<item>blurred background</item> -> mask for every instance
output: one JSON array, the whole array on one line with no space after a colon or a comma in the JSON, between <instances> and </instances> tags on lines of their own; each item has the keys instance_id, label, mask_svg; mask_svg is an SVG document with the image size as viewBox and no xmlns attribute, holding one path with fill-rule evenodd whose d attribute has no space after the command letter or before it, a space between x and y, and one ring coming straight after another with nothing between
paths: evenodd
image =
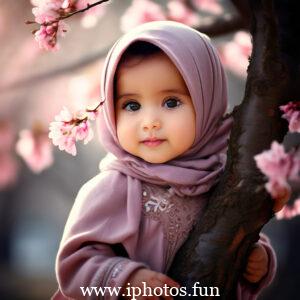
<instances>
[{"instance_id":1,"label":"blurred background","mask_svg":"<svg viewBox=\"0 0 300 300\"><path fill-rule=\"evenodd\" d=\"M95 137L87 146L78 145L76 157L58 150L47 137L49 124L64 106L73 111L83 108L99 100L99 81L103 60L113 42L125 31L142 22L168 18L194 26L208 23L217 16L229 17L237 13L229 1L194 0L194 8L198 9L197 13L182 5L183 1L115 0L67 19L67 32L65 37L59 39L60 49L56 51L46 51L40 48L30 31L39 28L38 24L25 25L25 21L34 19L31 8L40 0L0 0L0 59L1 65L0 88L0 242L0 299L40 300L49 299L57 287L54 269L56 255L66 219L80 186L99 172L98 165L105 153ZM298 299L297 285L300 281L300 267L299 216L289 220L273 220L262 230L270 237L278 258L278 269L274 283L260 295L260 299ZM218 49L227 73L229 92L229 111L242 100L243 96L248 60L251 50L250 36L244 31L213 37L213 42Z\"/></svg>"}]
</instances>

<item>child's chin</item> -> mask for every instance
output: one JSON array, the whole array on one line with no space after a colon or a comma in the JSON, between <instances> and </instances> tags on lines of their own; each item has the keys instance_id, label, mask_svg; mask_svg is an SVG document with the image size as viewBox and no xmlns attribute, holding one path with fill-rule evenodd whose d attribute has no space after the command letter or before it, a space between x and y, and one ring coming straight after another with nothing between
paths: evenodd
<instances>
[{"instance_id":1,"label":"child's chin","mask_svg":"<svg viewBox=\"0 0 300 300\"><path fill-rule=\"evenodd\" d=\"M155 164L159 164L166 163L168 160L169 162L169 159L162 157L156 157L152 156L150 157L143 157L143 161L144 160L149 163Z\"/></svg>"}]
</instances>

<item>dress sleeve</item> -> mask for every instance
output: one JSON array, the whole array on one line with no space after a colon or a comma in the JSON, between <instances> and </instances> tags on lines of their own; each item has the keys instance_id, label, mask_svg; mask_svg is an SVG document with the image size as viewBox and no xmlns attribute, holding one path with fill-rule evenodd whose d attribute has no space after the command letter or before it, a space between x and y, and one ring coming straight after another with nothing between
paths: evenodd
<instances>
[{"instance_id":1,"label":"dress sleeve","mask_svg":"<svg viewBox=\"0 0 300 300\"><path fill-rule=\"evenodd\" d=\"M249 283L244 280L240 280L237 287L237 299L244 300L255 300L263 289L270 285L274 278L276 273L277 265L276 255L271 245L269 238L264 234L260 232L260 238L258 242L266 249L268 256L269 260L268 271L266 275L258 283L254 284Z\"/></svg>"},{"instance_id":2,"label":"dress sleeve","mask_svg":"<svg viewBox=\"0 0 300 300\"><path fill-rule=\"evenodd\" d=\"M141 262L131 260L125 257L117 256L111 245L126 242L133 240L132 236L136 236L141 215L140 206L135 203L127 202L127 177L115 171L107 171L107 173L98 175L84 185L78 194L68 218L56 260L56 274L60 288L52 298L53 300L68 299L118 299L121 295L120 288L126 284L126 280L132 272L140 268L147 268L148 266ZM90 288L94 287L91 294L82 292L88 287ZM115 288L113 296L109 294L108 287ZM106 297L101 295L103 290L106 290ZM118 184L117 192L116 194L116 184Z\"/></svg>"}]
</instances>

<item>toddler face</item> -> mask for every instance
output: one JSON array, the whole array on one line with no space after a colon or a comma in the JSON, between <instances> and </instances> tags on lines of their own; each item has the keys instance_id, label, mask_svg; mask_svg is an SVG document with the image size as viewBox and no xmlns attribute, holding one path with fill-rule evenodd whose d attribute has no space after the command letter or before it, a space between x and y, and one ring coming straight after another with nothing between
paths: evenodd
<instances>
[{"instance_id":1,"label":"toddler face","mask_svg":"<svg viewBox=\"0 0 300 300\"><path fill-rule=\"evenodd\" d=\"M191 97L184 81L180 73L170 59L164 53L158 53L151 56L132 66L120 66L116 75L115 98L115 104L117 135L120 144L124 150L151 163L163 163L173 159L182 154L192 146L195 138L195 113Z\"/></svg>"}]
</instances>

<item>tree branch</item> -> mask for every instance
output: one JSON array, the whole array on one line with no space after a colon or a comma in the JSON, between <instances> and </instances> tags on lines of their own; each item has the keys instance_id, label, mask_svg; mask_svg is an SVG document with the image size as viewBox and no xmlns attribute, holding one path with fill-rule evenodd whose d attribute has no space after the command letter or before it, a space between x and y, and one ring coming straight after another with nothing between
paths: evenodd
<instances>
[{"instance_id":1,"label":"tree branch","mask_svg":"<svg viewBox=\"0 0 300 300\"><path fill-rule=\"evenodd\" d=\"M75 63L55 69L51 71L47 71L43 73L35 75L13 83L6 85L0 87L0 94L8 92L11 90L15 90L20 89L26 87L35 85L45 80L48 80L54 77L62 75L73 72L104 57L108 52L112 45L100 50L99 52L89 56Z\"/></svg>"}]
</instances>

